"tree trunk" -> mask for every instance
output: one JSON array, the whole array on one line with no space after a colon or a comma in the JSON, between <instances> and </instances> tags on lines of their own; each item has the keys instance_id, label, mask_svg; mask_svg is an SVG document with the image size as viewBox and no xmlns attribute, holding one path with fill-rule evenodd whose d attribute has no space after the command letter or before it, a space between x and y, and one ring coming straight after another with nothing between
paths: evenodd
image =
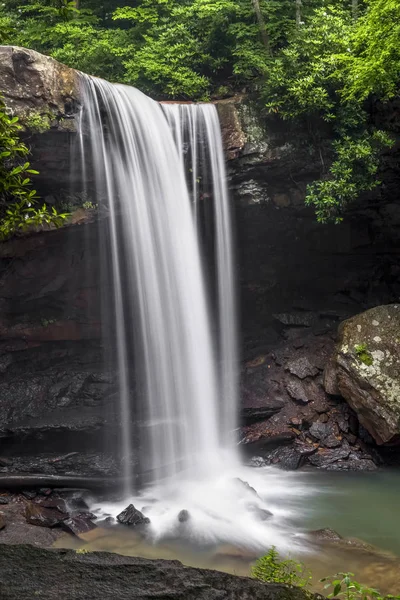
<instances>
[{"instance_id":1,"label":"tree trunk","mask_svg":"<svg viewBox=\"0 0 400 600\"><path fill-rule=\"evenodd\" d=\"M351 5L352 17L354 21L356 21L358 17L358 0L351 0Z\"/></svg>"},{"instance_id":2,"label":"tree trunk","mask_svg":"<svg viewBox=\"0 0 400 600\"><path fill-rule=\"evenodd\" d=\"M301 16L302 0L295 0L296 10L296 26L299 27L301 23ZM355 0L351 0L353 1Z\"/></svg>"},{"instance_id":3,"label":"tree trunk","mask_svg":"<svg viewBox=\"0 0 400 600\"><path fill-rule=\"evenodd\" d=\"M268 54L271 55L271 50L269 37L264 17L261 10L259 0L252 0L254 10L258 23L263 44Z\"/></svg>"}]
</instances>

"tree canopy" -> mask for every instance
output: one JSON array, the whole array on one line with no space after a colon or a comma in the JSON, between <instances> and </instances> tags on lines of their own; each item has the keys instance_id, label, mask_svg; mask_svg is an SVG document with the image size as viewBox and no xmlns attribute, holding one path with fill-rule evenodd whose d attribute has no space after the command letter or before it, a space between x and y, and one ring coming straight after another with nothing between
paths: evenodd
<instances>
[{"instance_id":1,"label":"tree canopy","mask_svg":"<svg viewBox=\"0 0 400 600\"><path fill-rule=\"evenodd\" d=\"M102 0L27 0L22 4L16 0L3 0L0 10L0 42L31 47L75 68L110 80L134 85L157 99L181 99L206 100L213 97L221 97L245 90L257 98L262 109L278 118L303 121L314 117L326 123L331 131L330 166L317 181L309 186L306 202L315 206L319 221L340 221L345 207L363 191L376 186L380 152L392 143L386 132L374 130L368 112L368 101L375 97L387 102L398 93L400 76L400 0Z\"/></svg>"}]
</instances>

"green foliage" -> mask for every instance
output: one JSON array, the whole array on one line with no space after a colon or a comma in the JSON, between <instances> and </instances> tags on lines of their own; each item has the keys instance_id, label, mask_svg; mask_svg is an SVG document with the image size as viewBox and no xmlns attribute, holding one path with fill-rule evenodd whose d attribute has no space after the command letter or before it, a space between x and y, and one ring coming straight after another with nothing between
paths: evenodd
<instances>
[{"instance_id":1,"label":"green foliage","mask_svg":"<svg viewBox=\"0 0 400 600\"><path fill-rule=\"evenodd\" d=\"M36 112L32 112L24 117L23 123L26 128L30 130L30 132L35 133L43 133L50 129L51 115L44 115Z\"/></svg>"},{"instance_id":2,"label":"green foliage","mask_svg":"<svg viewBox=\"0 0 400 600\"><path fill-rule=\"evenodd\" d=\"M19 132L21 128L18 122L18 117L9 116L6 112L4 102L0 99L0 204L5 205L10 199L17 198L24 201L31 202L36 198L36 191L31 189L31 185L30 174L36 174L36 172L30 168L30 163L26 161L26 157L29 153L28 148L19 140Z\"/></svg>"},{"instance_id":3,"label":"green foliage","mask_svg":"<svg viewBox=\"0 0 400 600\"><path fill-rule=\"evenodd\" d=\"M339 573L331 577L327 577L320 580L320 581L325 583L324 588L326 590L332 588L332 592L328 596L328 598L342 598L346 600L399 600L400 596L386 595L382 595L378 590L363 585L352 579L355 574L348 572L346 573Z\"/></svg>"},{"instance_id":4,"label":"green foliage","mask_svg":"<svg viewBox=\"0 0 400 600\"><path fill-rule=\"evenodd\" d=\"M314 147L319 149L323 171L319 180L308 186L305 204L314 206L318 222L342 222L344 209L363 192L371 190L380 183L377 176L381 152L392 144L392 140L385 132L373 129L369 124L368 116L360 100L346 91L349 85L347 69L343 69L342 65L354 57L352 50L354 43L354 24L348 11L336 6L326 6L315 10L307 24L293 31L287 47L283 49L271 64L262 92L268 110L284 119L314 120L314 127L319 128L326 121L332 143L325 158L330 167L326 170L319 134L311 134Z\"/></svg>"},{"instance_id":5,"label":"green foliage","mask_svg":"<svg viewBox=\"0 0 400 600\"><path fill-rule=\"evenodd\" d=\"M50 211L45 204L40 207L37 206L37 193L32 187L30 176L38 173L33 170L25 159L29 153L28 148L19 139L20 126L17 117L11 117L6 112L4 103L0 98L0 240L6 239L18 232L25 231L30 228L40 226L44 224L60 226L68 216L67 214L59 214L54 206Z\"/></svg>"},{"instance_id":6,"label":"green foliage","mask_svg":"<svg viewBox=\"0 0 400 600\"><path fill-rule=\"evenodd\" d=\"M373 358L365 343L357 345L354 348L356 354L360 361L368 366L372 365L373 363Z\"/></svg>"},{"instance_id":7,"label":"green foliage","mask_svg":"<svg viewBox=\"0 0 400 600\"><path fill-rule=\"evenodd\" d=\"M258 560L252 570L252 573L255 578L268 583L279 583L293 586L304 587L309 586L312 577L302 564L290 559L282 559L274 546L272 547L267 554Z\"/></svg>"},{"instance_id":8,"label":"green foliage","mask_svg":"<svg viewBox=\"0 0 400 600\"><path fill-rule=\"evenodd\" d=\"M85 201L82 206L85 210L93 210L97 209L97 205L90 201Z\"/></svg>"},{"instance_id":9,"label":"green foliage","mask_svg":"<svg viewBox=\"0 0 400 600\"><path fill-rule=\"evenodd\" d=\"M393 97L398 93L400 77L400 4L398 0L369 0L367 10L357 23L352 33L353 52L351 56L342 57L341 67L344 71L346 79L343 94L346 99L365 99L372 94L377 94L383 99Z\"/></svg>"},{"instance_id":10,"label":"green foliage","mask_svg":"<svg viewBox=\"0 0 400 600\"><path fill-rule=\"evenodd\" d=\"M314 207L318 221L340 223L347 207L361 195L379 185L378 171L382 152L393 143L387 133L372 129L367 100L375 97L385 100L398 94L400 77L400 0L358 0L358 15L352 13L350 0L308 0L302 3L286 0L104 0L79 0L27 0L22 4L17 0L3 0L0 10L0 42L31 47L75 68L110 80L130 84L157 98L204 100L246 90L256 95L263 109L281 119L296 122L306 134L293 142L312 148L321 165L320 178L308 187L305 203Z\"/></svg>"},{"instance_id":11,"label":"green foliage","mask_svg":"<svg viewBox=\"0 0 400 600\"><path fill-rule=\"evenodd\" d=\"M357 199L361 192L374 189L380 182L377 176L381 151L392 144L391 138L382 131L377 130L370 133L365 129L361 134L352 138L348 133L337 140L333 141L334 158L327 177L323 177L308 186L305 202L309 205L314 205L317 219L321 223L331 222L340 223L343 219L343 213L348 204Z\"/></svg>"},{"instance_id":12,"label":"green foliage","mask_svg":"<svg viewBox=\"0 0 400 600\"><path fill-rule=\"evenodd\" d=\"M49 209L46 204L40 206L34 201L30 201L23 199L21 201L10 204L6 210L4 215L0 222L0 240L3 241L11 237L16 234L49 226L61 227L69 216L69 213L59 213L54 206Z\"/></svg>"}]
</instances>

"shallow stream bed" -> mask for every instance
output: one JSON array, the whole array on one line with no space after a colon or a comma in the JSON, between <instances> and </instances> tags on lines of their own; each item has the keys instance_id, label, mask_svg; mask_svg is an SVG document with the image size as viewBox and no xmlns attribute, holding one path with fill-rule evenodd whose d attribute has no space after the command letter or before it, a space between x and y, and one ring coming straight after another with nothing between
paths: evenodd
<instances>
[{"instance_id":1,"label":"shallow stream bed","mask_svg":"<svg viewBox=\"0 0 400 600\"><path fill-rule=\"evenodd\" d=\"M400 491L400 472L386 471L370 473L338 472L323 472L281 473L274 470L273 476L279 480L279 495L270 494L267 504L272 513L279 508L283 516L271 531L272 541L268 539L268 526L266 526L265 552L272 543L276 543L276 529L282 521L282 546L291 557L301 560L313 573L313 589L321 590L320 578L341 571L352 571L362 583L379 588L382 592L395 594L400 592L400 526L398 502ZM184 540L173 534L151 541L135 529L118 525L110 527L100 527L82 536L80 540L70 537L63 537L55 543L59 547L71 547L85 551L105 550L131 556L151 558L177 559L187 565L220 570L240 575L250 575L252 563L263 551L229 540L217 540L212 544L206 534L202 541L197 534L195 539L187 532ZM331 528L346 540L322 539L320 535L306 535L309 531ZM265 477L270 481L271 474L266 470ZM362 542L349 541L348 538L356 538ZM258 482L262 470L257 470ZM263 498L262 490L257 490Z\"/></svg>"}]
</instances>

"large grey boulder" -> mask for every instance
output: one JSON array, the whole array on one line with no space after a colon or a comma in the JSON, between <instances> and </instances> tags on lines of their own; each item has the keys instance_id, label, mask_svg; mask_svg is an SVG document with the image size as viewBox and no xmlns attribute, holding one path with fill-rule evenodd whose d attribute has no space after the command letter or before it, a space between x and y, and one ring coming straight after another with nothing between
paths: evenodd
<instances>
[{"instance_id":1,"label":"large grey boulder","mask_svg":"<svg viewBox=\"0 0 400 600\"><path fill-rule=\"evenodd\" d=\"M376 307L343 322L339 329L339 337L336 350L326 369L324 377L327 392L341 394L357 414L360 422L369 432L378 444L397 443L400 439L400 304Z\"/></svg>"},{"instance_id":2,"label":"large grey boulder","mask_svg":"<svg viewBox=\"0 0 400 600\"><path fill-rule=\"evenodd\" d=\"M64 65L49 57L32 50L14 46L0 46L0 92L3 97L8 109L19 117L22 123L28 123L35 116L37 125L40 129L38 117L42 118L41 124L44 129L46 123L49 128L67 130L74 128L72 119L79 101L79 95L78 72Z\"/></svg>"}]
</instances>

